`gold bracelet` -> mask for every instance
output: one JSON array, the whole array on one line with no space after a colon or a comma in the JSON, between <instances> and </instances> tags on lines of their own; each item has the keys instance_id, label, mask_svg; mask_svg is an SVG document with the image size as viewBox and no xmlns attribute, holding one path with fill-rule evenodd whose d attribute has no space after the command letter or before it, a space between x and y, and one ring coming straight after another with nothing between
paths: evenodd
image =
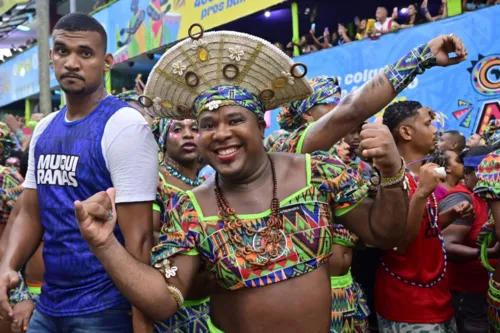
<instances>
[{"instance_id":1,"label":"gold bracelet","mask_svg":"<svg viewBox=\"0 0 500 333\"><path fill-rule=\"evenodd\" d=\"M178 305L178 308L182 306L184 302L184 298L180 290L176 287L172 285L168 282L168 279L177 275L178 266L171 265L171 260L166 258L155 263L154 266L162 275L166 282L168 291L172 296L175 300Z\"/></svg>"},{"instance_id":2,"label":"gold bracelet","mask_svg":"<svg viewBox=\"0 0 500 333\"><path fill-rule=\"evenodd\" d=\"M403 157L401 157L402 164L400 170L395 176L391 177L381 177L381 179L380 186L385 187L397 184L405 180L405 175L406 165L405 161Z\"/></svg>"},{"instance_id":3,"label":"gold bracelet","mask_svg":"<svg viewBox=\"0 0 500 333\"><path fill-rule=\"evenodd\" d=\"M167 289L172 296L175 300L179 308L183 306L184 300L184 298L180 290L176 287L172 285L167 283Z\"/></svg>"}]
</instances>

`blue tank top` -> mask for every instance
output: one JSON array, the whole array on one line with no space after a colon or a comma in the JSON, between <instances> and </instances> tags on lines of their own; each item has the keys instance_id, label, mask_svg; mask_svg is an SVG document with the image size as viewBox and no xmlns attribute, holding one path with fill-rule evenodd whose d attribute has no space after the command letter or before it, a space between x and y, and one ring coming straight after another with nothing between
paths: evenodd
<instances>
[{"instance_id":1,"label":"blue tank top","mask_svg":"<svg viewBox=\"0 0 500 333\"><path fill-rule=\"evenodd\" d=\"M101 146L104 129L111 116L120 109L130 106L113 96L109 96L101 102L93 112L83 119L72 122L65 122L66 107L58 113L39 137L35 147L35 173L41 222L45 230L43 256L45 264L45 281L37 308L43 313L54 316L71 316L95 313L127 302L110 279L103 267L91 251L80 233L74 211L74 201L86 199L98 192L104 191L113 185L110 174L106 166ZM117 224L114 232L117 239L123 244L123 237Z\"/></svg>"}]
</instances>

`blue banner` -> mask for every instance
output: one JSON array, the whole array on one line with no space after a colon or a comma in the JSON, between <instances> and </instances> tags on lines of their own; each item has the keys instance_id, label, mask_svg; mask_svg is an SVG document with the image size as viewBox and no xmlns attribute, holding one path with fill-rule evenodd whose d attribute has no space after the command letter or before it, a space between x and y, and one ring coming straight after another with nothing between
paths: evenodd
<instances>
[{"instance_id":1,"label":"blue banner","mask_svg":"<svg viewBox=\"0 0 500 333\"><path fill-rule=\"evenodd\" d=\"M384 68L384 66L395 62L411 49L440 35L453 33L463 39L468 51L468 60L458 65L445 68L440 67L432 68L421 75L404 91L395 100L416 100L438 112L442 118L444 129L457 129L467 136L476 132L481 133L484 126L492 119L500 119L500 33L500 26L497 21L500 16L500 6L495 6L447 19L386 35L377 40L363 40L300 57L294 60L307 64L309 77L324 75L337 76L340 80L344 95L360 87ZM278 111L274 110L267 118L269 126L265 133L270 133L278 128L276 117ZM383 113L379 112L371 121L380 121Z\"/></svg>"},{"instance_id":2,"label":"blue banner","mask_svg":"<svg viewBox=\"0 0 500 333\"><path fill-rule=\"evenodd\" d=\"M5 63L0 66L0 107L25 98L39 93L39 84L38 47L35 46L18 55L14 58L5 62ZM51 70L51 79L50 86L54 87L58 86L54 73Z\"/></svg>"}]
</instances>

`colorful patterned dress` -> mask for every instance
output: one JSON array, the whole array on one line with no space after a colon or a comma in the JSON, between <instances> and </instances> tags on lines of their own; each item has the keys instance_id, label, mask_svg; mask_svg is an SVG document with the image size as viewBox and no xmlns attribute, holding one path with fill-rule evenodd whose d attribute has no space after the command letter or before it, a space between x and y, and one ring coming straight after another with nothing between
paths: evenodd
<instances>
[{"instance_id":1,"label":"colorful patterned dress","mask_svg":"<svg viewBox=\"0 0 500 333\"><path fill-rule=\"evenodd\" d=\"M23 182L23 177L16 171L8 167L0 166L0 181L1 185L0 192L1 204L0 215L1 213L0 223L5 225L7 222L18 198L21 194L23 190L22 184ZM28 289L20 273L20 283L16 288L11 290L9 294L9 300L12 306L13 305L25 300L31 299Z\"/></svg>"},{"instance_id":2,"label":"colorful patterned dress","mask_svg":"<svg viewBox=\"0 0 500 333\"><path fill-rule=\"evenodd\" d=\"M475 194L488 201L495 200L500 200L500 149L493 152L484 158L481 163L476 174L479 180L474 190ZM500 283L491 278L489 284L489 288L487 297L488 305L488 310L489 332L500 332ZM495 239L495 223L499 223L500 221L495 221L490 211L490 218L481 231L478 241L479 245L483 244L488 237L491 241Z\"/></svg>"},{"instance_id":3,"label":"colorful patterned dress","mask_svg":"<svg viewBox=\"0 0 500 333\"><path fill-rule=\"evenodd\" d=\"M368 317L370 313L363 290L359 284L354 282L350 270L345 276L331 276L332 308L331 333L368 332ZM291 133L281 130L272 133L266 140L265 145L267 150L271 152L276 152L301 153L303 142L307 133L311 127L310 124L302 126L297 130ZM336 149L333 147L327 152L315 153L318 154L326 154L337 157L363 178L366 183L370 181L372 168L365 162L361 164L350 161L348 156L339 156ZM333 244L337 244L352 248L356 246L358 237L339 224L334 224L334 233Z\"/></svg>"},{"instance_id":4,"label":"colorful patterned dress","mask_svg":"<svg viewBox=\"0 0 500 333\"><path fill-rule=\"evenodd\" d=\"M354 281L350 269L348 273L342 276L331 276L332 310L331 333L351 333L349 332L364 333L369 332L369 328L368 317L370 314L365 295L361 285ZM334 224L334 236L333 243L351 248L355 247L359 239L357 236L348 230L342 224Z\"/></svg>"},{"instance_id":5,"label":"colorful patterned dress","mask_svg":"<svg viewBox=\"0 0 500 333\"><path fill-rule=\"evenodd\" d=\"M225 223L217 216L205 216L192 192L188 191L180 197L177 206L169 213L170 227L167 233L162 233L159 244L153 249L151 261L153 265L159 261L179 254L200 255L205 262L207 270L220 287L225 289L234 290L259 287L293 278L311 272L326 262L331 254L334 232L332 221L353 209L367 195L367 188L362 186L359 174L345 166L340 159L324 154L312 156L305 155L307 182L305 187L280 202L280 215L283 220L283 225L280 255L277 259L271 259L272 265L262 267L249 264L244 255L236 255L236 248L223 228ZM270 210L257 214L239 215L243 222L258 230L266 227L271 213ZM245 245L252 246L259 243L258 235L249 236L243 229L235 230ZM252 258L256 260L266 260L266 255L262 257Z\"/></svg>"},{"instance_id":6,"label":"colorful patterned dress","mask_svg":"<svg viewBox=\"0 0 500 333\"><path fill-rule=\"evenodd\" d=\"M199 300L186 300L182 308L178 309L176 313L165 321L155 323L155 333L188 333L209 332L208 324L210 308L209 305L209 297ZM153 207L154 210L160 212L162 224L162 231L166 229L169 224L166 218L168 214L178 203L179 195L184 192L180 189L166 182L164 175L160 171L157 192L157 198Z\"/></svg>"}]
</instances>

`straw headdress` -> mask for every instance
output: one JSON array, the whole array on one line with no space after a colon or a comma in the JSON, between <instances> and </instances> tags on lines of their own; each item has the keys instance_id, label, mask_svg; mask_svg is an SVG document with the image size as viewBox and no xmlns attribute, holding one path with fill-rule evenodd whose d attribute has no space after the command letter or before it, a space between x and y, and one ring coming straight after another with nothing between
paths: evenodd
<instances>
[{"instance_id":1,"label":"straw headdress","mask_svg":"<svg viewBox=\"0 0 500 333\"><path fill-rule=\"evenodd\" d=\"M190 37L165 52L153 69L146 84L144 92L139 101L146 109L153 116L177 119L193 118L197 116L196 112L193 108L193 103L204 92L210 89L221 86L231 86L243 88L259 99L266 110L274 109L282 105L293 101L307 98L313 91L305 76L308 70L304 64L296 63L280 50L267 41L251 35L229 31L223 31L204 33L203 28L198 24L194 24L189 30ZM199 33L193 33L193 29L198 29Z\"/></svg>"}]
</instances>

